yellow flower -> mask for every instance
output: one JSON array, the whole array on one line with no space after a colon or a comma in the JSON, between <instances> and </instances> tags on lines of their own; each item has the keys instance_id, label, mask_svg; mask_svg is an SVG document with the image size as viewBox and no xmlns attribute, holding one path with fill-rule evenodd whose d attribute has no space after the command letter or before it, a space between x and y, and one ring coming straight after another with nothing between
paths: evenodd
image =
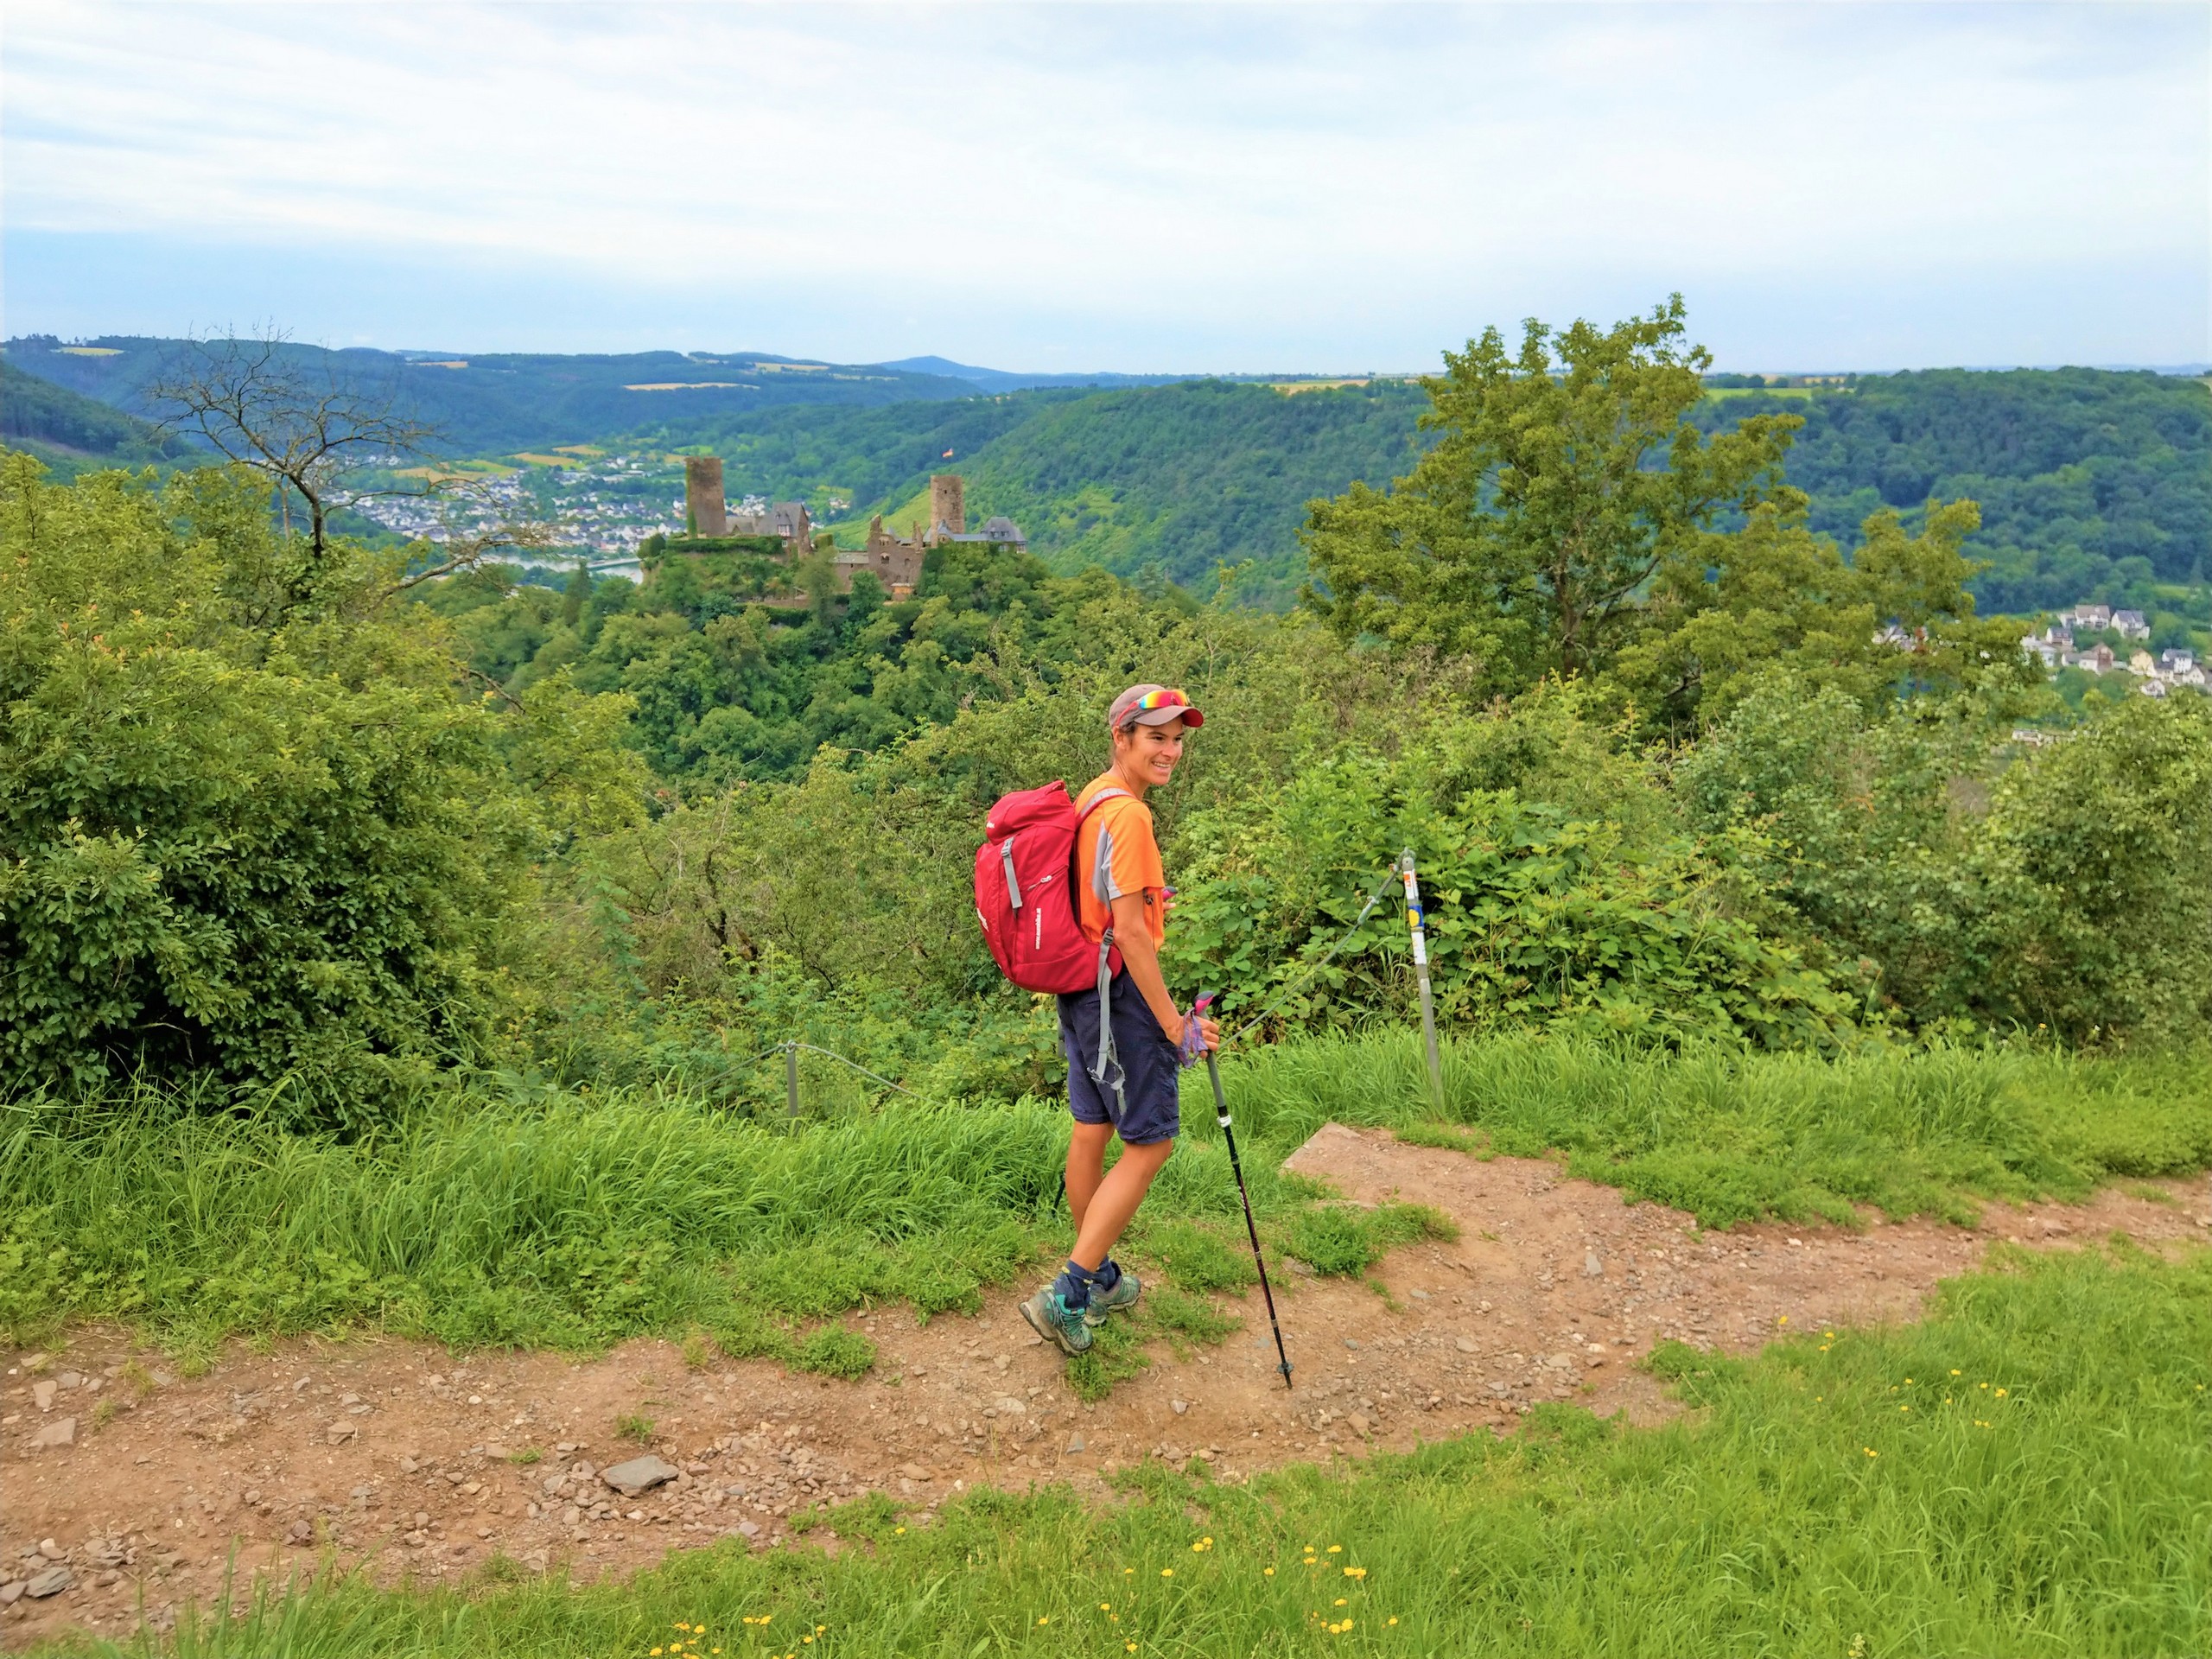
<instances>
[{"instance_id":1,"label":"yellow flower","mask_svg":"<svg viewBox=\"0 0 2212 1659\"><path fill-rule=\"evenodd\" d=\"M894 1535L903 1535L907 1529L903 1526L899 1526L894 1529Z\"/></svg>"},{"instance_id":2,"label":"yellow flower","mask_svg":"<svg viewBox=\"0 0 2212 1659\"><path fill-rule=\"evenodd\" d=\"M650 1649L651 1659L658 1659L662 1653L663 1649L658 1646Z\"/></svg>"},{"instance_id":3,"label":"yellow flower","mask_svg":"<svg viewBox=\"0 0 2212 1659\"><path fill-rule=\"evenodd\" d=\"M1037 1624L1040 1626L1046 1625L1049 1622L1049 1616L1041 1616L1037 1619Z\"/></svg>"},{"instance_id":4,"label":"yellow flower","mask_svg":"<svg viewBox=\"0 0 2212 1659\"><path fill-rule=\"evenodd\" d=\"M1902 1405L1899 1408L1901 1413L1909 1413L1911 1408L1909 1405Z\"/></svg>"},{"instance_id":5,"label":"yellow flower","mask_svg":"<svg viewBox=\"0 0 2212 1659\"><path fill-rule=\"evenodd\" d=\"M1125 1568L1124 1573L1125 1576L1134 1575L1134 1568Z\"/></svg>"},{"instance_id":6,"label":"yellow flower","mask_svg":"<svg viewBox=\"0 0 2212 1659\"><path fill-rule=\"evenodd\" d=\"M1954 1368L1950 1370L1949 1374L1955 1376L1960 1376L1963 1373L1957 1368Z\"/></svg>"},{"instance_id":7,"label":"yellow flower","mask_svg":"<svg viewBox=\"0 0 2212 1659\"><path fill-rule=\"evenodd\" d=\"M2003 1388L1999 1388L1994 1390L1994 1394L1996 1397L2005 1397L2008 1390Z\"/></svg>"},{"instance_id":8,"label":"yellow flower","mask_svg":"<svg viewBox=\"0 0 2212 1659\"><path fill-rule=\"evenodd\" d=\"M1332 1544L1327 1548L1327 1553L1333 1554L1342 1553L1342 1546Z\"/></svg>"},{"instance_id":9,"label":"yellow flower","mask_svg":"<svg viewBox=\"0 0 2212 1659\"><path fill-rule=\"evenodd\" d=\"M1132 1640L1125 1643L1126 1651L1133 1653L1136 1651L1138 1644Z\"/></svg>"},{"instance_id":10,"label":"yellow flower","mask_svg":"<svg viewBox=\"0 0 2212 1659\"><path fill-rule=\"evenodd\" d=\"M1913 1383L1914 1379L1908 1377L1904 1380L1904 1384L1909 1386Z\"/></svg>"},{"instance_id":11,"label":"yellow flower","mask_svg":"<svg viewBox=\"0 0 2212 1659\"><path fill-rule=\"evenodd\" d=\"M1100 1611L1104 1611L1110 1612L1110 1604L1103 1603L1099 1605Z\"/></svg>"},{"instance_id":12,"label":"yellow flower","mask_svg":"<svg viewBox=\"0 0 2212 1659\"><path fill-rule=\"evenodd\" d=\"M1174 1569L1168 1567L1160 1570L1160 1575L1164 1578L1173 1576Z\"/></svg>"},{"instance_id":13,"label":"yellow flower","mask_svg":"<svg viewBox=\"0 0 2212 1659\"><path fill-rule=\"evenodd\" d=\"M1875 1449L1870 1446L1863 1448L1866 1456L1871 1459L1879 1456Z\"/></svg>"},{"instance_id":14,"label":"yellow flower","mask_svg":"<svg viewBox=\"0 0 2212 1659\"><path fill-rule=\"evenodd\" d=\"M1275 1569L1271 1565L1263 1568L1263 1576L1274 1576Z\"/></svg>"},{"instance_id":15,"label":"yellow flower","mask_svg":"<svg viewBox=\"0 0 2212 1659\"><path fill-rule=\"evenodd\" d=\"M1332 1605L1338 1606L1343 1606L1347 1605L1347 1600L1344 1598L1337 1598Z\"/></svg>"},{"instance_id":16,"label":"yellow flower","mask_svg":"<svg viewBox=\"0 0 2212 1659\"><path fill-rule=\"evenodd\" d=\"M1392 1616L1387 1621L1388 1626L1395 1626L1399 1621L1397 1617Z\"/></svg>"}]
</instances>

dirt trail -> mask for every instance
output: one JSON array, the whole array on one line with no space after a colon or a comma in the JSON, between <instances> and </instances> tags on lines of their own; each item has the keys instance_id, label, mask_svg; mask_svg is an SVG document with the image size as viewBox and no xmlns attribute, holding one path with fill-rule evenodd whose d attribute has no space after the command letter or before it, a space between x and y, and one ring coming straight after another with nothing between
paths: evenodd
<instances>
[{"instance_id":1,"label":"dirt trail","mask_svg":"<svg viewBox=\"0 0 2212 1659\"><path fill-rule=\"evenodd\" d=\"M1688 1216L1561 1176L1548 1161L1471 1157L1330 1126L1289 1160L1361 1204L1393 1197L1437 1206L1464 1229L1459 1240L1395 1252L1370 1286L1296 1274L1278 1292L1298 1388L1284 1395L1257 1297L1222 1299L1245 1323L1222 1347L1155 1363L1103 1404L1083 1406L1061 1385L1059 1361L1020 1322L1012 1287L992 1294L982 1317L941 1316L922 1327L903 1306L848 1320L880 1345L876 1372L855 1384L717 1359L692 1370L673 1344L641 1339L586 1363L541 1353L455 1357L436 1346L383 1338L287 1343L264 1355L237 1344L207 1375L185 1380L112 1328L81 1329L48 1354L7 1353L0 1387L0 1643L12 1647L72 1624L113 1632L135 1624L138 1598L158 1624L183 1600L212 1599L234 1549L239 1580L308 1568L325 1546L397 1579L465 1576L499 1554L536 1572L563 1561L580 1577L633 1570L676 1548L737 1536L761 1548L782 1541L792 1513L879 1489L923 1513L969 1486L1067 1479L1083 1489L1132 1459L1205 1454L1221 1476L1510 1425L1535 1401L1568 1399L1648 1422L1670 1408L1633 1361L1666 1336L1742 1352L1785 1331L1912 1319L1936 1281L1974 1266L1993 1238L2060 1246L2120 1230L2145 1243L2212 1237L2212 1198L2202 1179L2107 1189L2085 1205L1991 1205L1977 1231L1924 1221L1846 1229L1763 1224L1701 1235ZM650 1447L682 1471L656 1490L623 1497L600 1473L649 1449L619 1431L621 1418L651 1418Z\"/></svg>"}]
</instances>

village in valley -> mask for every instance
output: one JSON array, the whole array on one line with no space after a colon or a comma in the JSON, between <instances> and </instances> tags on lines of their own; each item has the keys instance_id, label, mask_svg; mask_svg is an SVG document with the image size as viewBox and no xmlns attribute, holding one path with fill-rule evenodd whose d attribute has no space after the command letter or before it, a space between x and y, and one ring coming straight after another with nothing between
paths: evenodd
<instances>
[{"instance_id":1,"label":"village in valley","mask_svg":"<svg viewBox=\"0 0 2212 1659\"><path fill-rule=\"evenodd\" d=\"M2115 609L2107 604L2081 601L2023 639L2023 649L2050 670L2079 669L2096 676L2120 671L2133 677L2142 695L2159 698L2181 687L2204 691L2212 679L2194 648L2168 647L2154 652L2148 646L2152 631L2145 613L2133 609Z\"/></svg>"}]
</instances>

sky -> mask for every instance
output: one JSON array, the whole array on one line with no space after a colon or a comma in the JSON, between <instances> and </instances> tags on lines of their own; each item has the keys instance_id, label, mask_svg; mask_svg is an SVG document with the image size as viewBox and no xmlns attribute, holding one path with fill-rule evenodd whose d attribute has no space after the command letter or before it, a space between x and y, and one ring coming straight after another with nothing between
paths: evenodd
<instances>
[{"instance_id":1,"label":"sky","mask_svg":"<svg viewBox=\"0 0 2212 1659\"><path fill-rule=\"evenodd\" d=\"M0 297L6 334L172 334L272 325L319 343L460 351L749 350L861 363L928 353L1011 370L1255 372L1423 370L1486 326L1628 316L1680 290L1719 367L1770 372L2067 363L2176 365L2212 359L2212 5L897 5L111 3L42 0L6 7L0 46Z\"/></svg>"}]
</instances>

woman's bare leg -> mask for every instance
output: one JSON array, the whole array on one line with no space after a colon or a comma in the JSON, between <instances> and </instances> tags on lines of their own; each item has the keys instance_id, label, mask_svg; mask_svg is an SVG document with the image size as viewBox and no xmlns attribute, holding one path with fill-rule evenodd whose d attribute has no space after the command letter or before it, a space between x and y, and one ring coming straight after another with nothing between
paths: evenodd
<instances>
[{"instance_id":1,"label":"woman's bare leg","mask_svg":"<svg viewBox=\"0 0 2212 1659\"><path fill-rule=\"evenodd\" d=\"M1104 1154L1114 1133L1110 1123L1094 1124L1079 1122L1074 1123L1065 1169L1066 1194L1072 1219L1079 1236L1090 1204L1104 1179Z\"/></svg>"},{"instance_id":2,"label":"woman's bare leg","mask_svg":"<svg viewBox=\"0 0 2212 1659\"><path fill-rule=\"evenodd\" d=\"M1121 1159L1088 1195L1077 1214L1077 1240L1071 1259L1091 1272L1102 1267L1175 1146L1171 1139L1139 1146L1125 1146ZM1074 1203L1074 1184L1070 1184L1071 1209Z\"/></svg>"}]
</instances>

